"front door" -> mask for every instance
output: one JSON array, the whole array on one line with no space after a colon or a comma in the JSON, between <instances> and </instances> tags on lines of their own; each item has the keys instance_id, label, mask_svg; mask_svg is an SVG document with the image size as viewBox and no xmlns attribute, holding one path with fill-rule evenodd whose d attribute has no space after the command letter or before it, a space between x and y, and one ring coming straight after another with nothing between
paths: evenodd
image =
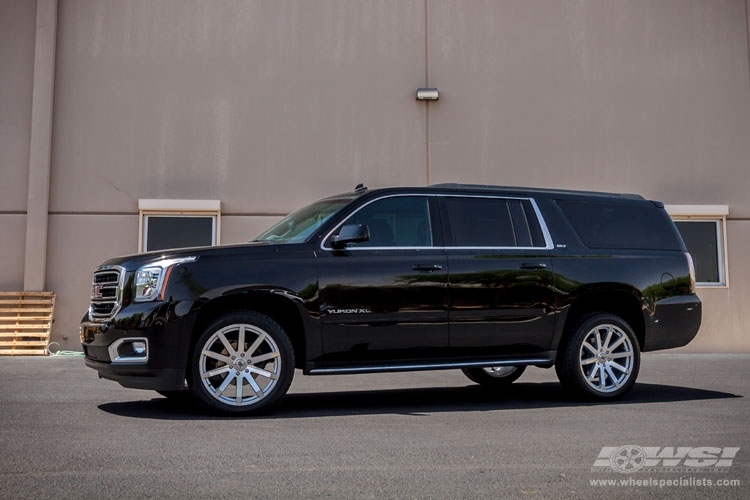
<instances>
[{"instance_id":1,"label":"front door","mask_svg":"<svg viewBox=\"0 0 750 500\"><path fill-rule=\"evenodd\" d=\"M448 346L448 297L446 256L439 238L437 211L434 197L410 195L389 195L366 204L340 225L363 224L369 228L370 240L333 249L329 240L324 242L318 260L320 307L324 356L319 361L345 365L349 362L363 362L423 360L441 355Z\"/></svg>"}]
</instances>

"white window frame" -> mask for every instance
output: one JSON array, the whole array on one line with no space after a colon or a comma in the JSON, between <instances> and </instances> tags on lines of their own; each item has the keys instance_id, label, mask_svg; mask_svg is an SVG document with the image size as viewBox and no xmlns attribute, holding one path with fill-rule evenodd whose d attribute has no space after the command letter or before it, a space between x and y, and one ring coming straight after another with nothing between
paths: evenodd
<instances>
[{"instance_id":1,"label":"white window frame","mask_svg":"<svg viewBox=\"0 0 750 500\"><path fill-rule=\"evenodd\" d=\"M672 219L677 222L693 221L700 222L712 222L716 223L717 256L718 267L720 281L715 283L713 282L696 282L696 286L700 288L729 288L729 275L726 222L729 211L728 205L665 205L665 209Z\"/></svg>"},{"instance_id":2,"label":"white window frame","mask_svg":"<svg viewBox=\"0 0 750 500\"><path fill-rule=\"evenodd\" d=\"M221 230L221 200L199 200L177 199L139 199L138 205L139 211L139 223L138 252L144 252L147 244L147 216L168 217L211 217L213 221L212 247L220 244Z\"/></svg>"}]
</instances>

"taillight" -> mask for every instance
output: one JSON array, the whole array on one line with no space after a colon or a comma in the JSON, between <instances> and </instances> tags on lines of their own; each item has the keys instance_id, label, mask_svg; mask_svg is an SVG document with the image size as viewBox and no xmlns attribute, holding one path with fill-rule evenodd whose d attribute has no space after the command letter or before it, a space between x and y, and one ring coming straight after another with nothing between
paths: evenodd
<instances>
[{"instance_id":1,"label":"taillight","mask_svg":"<svg viewBox=\"0 0 750 500\"><path fill-rule=\"evenodd\" d=\"M696 280L694 264L691 254L687 252L684 253L688 264L690 279L690 293L696 293Z\"/></svg>"}]
</instances>

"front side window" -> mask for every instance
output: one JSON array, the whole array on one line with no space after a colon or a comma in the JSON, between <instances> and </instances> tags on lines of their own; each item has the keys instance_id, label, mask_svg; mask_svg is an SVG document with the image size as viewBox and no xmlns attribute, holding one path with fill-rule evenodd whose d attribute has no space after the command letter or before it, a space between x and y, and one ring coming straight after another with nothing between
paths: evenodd
<instances>
[{"instance_id":1,"label":"front side window","mask_svg":"<svg viewBox=\"0 0 750 500\"><path fill-rule=\"evenodd\" d=\"M370 240L350 245L357 248L364 247L425 247L432 246L433 242L430 220L429 202L426 196L393 196L374 201L357 211L344 222L345 225L362 224L367 226L370 236Z\"/></svg>"},{"instance_id":2,"label":"front side window","mask_svg":"<svg viewBox=\"0 0 750 500\"><path fill-rule=\"evenodd\" d=\"M530 201L525 199L483 198L479 197L446 197L445 203L453 237L453 247L545 247L546 245L538 219Z\"/></svg>"}]
</instances>

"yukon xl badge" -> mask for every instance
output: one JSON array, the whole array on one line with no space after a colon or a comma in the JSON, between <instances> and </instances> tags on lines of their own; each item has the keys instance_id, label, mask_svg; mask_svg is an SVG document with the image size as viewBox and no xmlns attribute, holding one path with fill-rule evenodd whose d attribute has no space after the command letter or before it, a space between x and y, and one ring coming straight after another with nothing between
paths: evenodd
<instances>
[{"instance_id":1,"label":"yukon xl badge","mask_svg":"<svg viewBox=\"0 0 750 500\"><path fill-rule=\"evenodd\" d=\"M371 309L365 308L336 308L332 309L328 309L327 312L329 314L368 314L372 313Z\"/></svg>"}]
</instances>

